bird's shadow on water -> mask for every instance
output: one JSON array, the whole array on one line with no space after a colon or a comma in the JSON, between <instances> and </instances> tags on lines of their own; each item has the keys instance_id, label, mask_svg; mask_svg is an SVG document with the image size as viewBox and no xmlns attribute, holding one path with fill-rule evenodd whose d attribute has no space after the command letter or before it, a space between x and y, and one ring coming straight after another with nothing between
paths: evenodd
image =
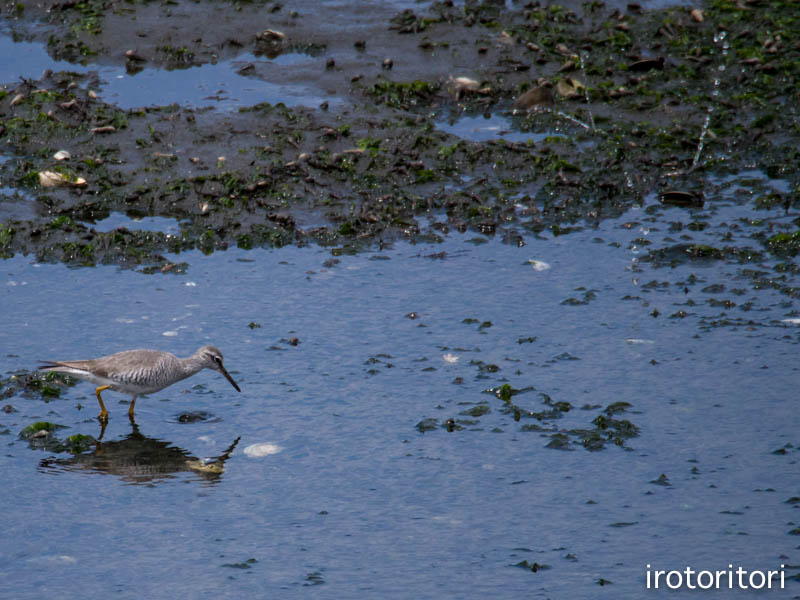
<instances>
[{"instance_id":1,"label":"bird's shadow on water","mask_svg":"<svg viewBox=\"0 0 800 600\"><path fill-rule=\"evenodd\" d=\"M77 453L68 458L49 457L40 461L38 470L45 473L74 472L114 475L126 483L136 485L140 484L151 485L175 479L181 473L187 472L196 475L196 480L214 484L221 480L225 467L225 463L236 447L241 438L236 438L222 454L214 458L200 459L192 455L188 450L174 445L168 441L147 437L141 433L137 424L133 421L131 433L121 439L113 441L102 441L105 427L101 427L101 432L97 439L92 441L93 450Z\"/></svg>"}]
</instances>

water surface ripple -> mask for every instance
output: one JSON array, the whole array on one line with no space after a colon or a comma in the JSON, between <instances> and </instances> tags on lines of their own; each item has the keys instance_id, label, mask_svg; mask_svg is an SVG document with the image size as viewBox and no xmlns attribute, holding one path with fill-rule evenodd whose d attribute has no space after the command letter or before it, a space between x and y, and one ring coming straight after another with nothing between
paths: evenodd
<instances>
[{"instance_id":1,"label":"water surface ripple","mask_svg":"<svg viewBox=\"0 0 800 600\"><path fill-rule=\"evenodd\" d=\"M19 599L66 591L87 596L162 597L179 589L183 597L304 596L303 586L316 585L327 597L578 597L638 597L644 590L645 566L723 568L729 563L772 570L795 555L796 537L788 534L796 509L785 501L796 495L796 449L774 452L797 440L794 399L798 329L783 322L787 311L778 290L748 291L750 325L708 325L721 310L704 302L700 283L685 291L690 275L711 282L736 277L738 266L723 262L662 268L636 263L636 253L621 242L641 234L611 222L557 238L532 239L522 248L455 234L439 245L406 245L329 260L331 252L315 247L180 255L190 266L185 275L148 275L106 267L71 269L18 256L2 262L4 373L33 369L40 358L83 358L135 347L157 347L185 355L207 341L219 345L243 392L237 395L221 377L209 371L137 403L137 429L130 428L122 395L109 395L110 424L100 445L76 457L16 436L27 424L45 420L68 427L53 435L100 434L92 388L83 382L47 402L32 394L7 399L17 412L0 415L6 448L2 455L4 532L0 564L4 585ZM638 436L590 453L568 432L570 452L546 447L553 433L592 428L592 420L617 401L631 404L621 415L639 428ZM213 461L241 437L221 473L213 477L186 467L186 460ZM524 392L512 397L524 416L518 423L501 398L485 391L506 384ZM528 414L548 409L548 403L569 402L573 410L540 422ZM668 318L689 299L696 301L688 318ZM135 461L117 452L120 443L135 444ZM422 434L416 426L425 419L436 419L436 427ZM450 433L443 425L450 417L461 426ZM515 564L548 566L535 572Z\"/></svg>"}]
</instances>

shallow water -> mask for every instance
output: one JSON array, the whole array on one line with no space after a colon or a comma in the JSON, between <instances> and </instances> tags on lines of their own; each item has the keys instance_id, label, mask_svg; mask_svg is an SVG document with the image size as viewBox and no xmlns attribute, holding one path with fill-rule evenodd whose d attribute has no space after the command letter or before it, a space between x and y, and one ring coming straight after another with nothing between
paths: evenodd
<instances>
[{"instance_id":1,"label":"shallow water","mask_svg":"<svg viewBox=\"0 0 800 600\"><path fill-rule=\"evenodd\" d=\"M681 320L666 317L687 298L679 284L692 272L709 281L735 276L738 268L724 263L661 269L638 265L626 242L639 233L610 222L566 236L531 238L523 248L463 235L432 245L396 244L392 249L339 257L340 263L323 267L331 252L315 247L180 255L190 266L186 275L147 275L107 267L71 269L18 256L0 263L6 319L1 333L4 372L34 368L39 358L84 358L134 347L154 347L187 354L203 343L217 343L243 392L239 395L219 375L207 372L137 402L138 435L151 445L160 439L198 458L216 457L242 437L220 476L208 477L161 459L164 473L143 476L112 453L81 459L36 448L16 435L25 425L43 419L70 427L56 435L99 434L93 390L84 382L48 402L16 396L9 401L19 412L0 416L7 444L1 459L5 480L0 506L8 525L1 546L3 579L18 599L49 592L130 597L170 593L180 572L180 594L201 598L279 592L318 583L329 597L411 597L435 593L443 597L634 597L642 591L648 562L655 568L777 568L794 552L795 538L786 534L797 509L784 501L796 494L796 450L778 456L772 452L797 439L793 393L797 379L796 350L800 329L779 323L788 313L776 291L754 291L750 327L701 327L702 318L720 310L699 304L704 294L693 287L697 313ZM545 437L503 413L503 401L484 391L502 384L536 389L513 398L525 411L543 409L541 393L573 405L556 428L587 427L604 406L623 400L633 405L623 416L642 429L627 450L611 445L599 452L553 450ZM103 440L114 443L131 435L122 396L106 392L111 419ZM418 421L473 420L461 430L417 431ZM476 420L459 413L484 402L490 411ZM586 305L563 305L564 299L583 297L584 289L596 292ZM202 422L180 423L181 413L207 412ZM674 284L648 291L641 284L655 277ZM523 561L551 567L534 573L514 565ZM261 457L251 448L254 444L271 444ZM672 486L653 484L663 472ZM494 373L479 369L482 363L500 366Z\"/></svg>"},{"instance_id":2,"label":"shallow water","mask_svg":"<svg viewBox=\"0 0 800 600\"><path fill-rule=\"evenodd\" d=\"M174 219L156 216L148 217L140 217L134 218L118 212L113 212L106 218L96 222L91 226L97 231L103 232L110 231L122 227L132 230L149 231L154 231L161 232L172 235L179 235L181 230L180 222Z\"/></svg>"},{"instance_id":3,"label":"shallow water","mask_svg":"<svg viewBox=\"0 0 800 600\"><path fill-rule=\"evenodd\" d=\"M484 142L484 141L501 139L517 143L539 143L553 133L539 133L516 131L511 120L502 114L491 114L486 116L464 115L441 120L437 123L437 127L443 131L471 141Z\"/></svg>"},{"instance_id":4,"label":"shallow water","mask_svg":"<svg viewBox=\"0 0 800 600\"><path fill-rule=\"evenodd\" d=\"M248 65L267 65L267 69L289 69L308 60L322 61L303 54L284 54L272 59L245 54L234 59L186 69L147 69L132 76L120 68L105 68L100 70L102 94L101 99L124 108L132 108L142 106L161 106L175 103L194 108L214 107L224 111L234 111L240 108L263 103L275 104L282 103L287 106L317 106L327 101L330 105L342 104L342 99L308 85L275 84L268 81L247 78L239 74L239 70Z\"/></svg>"},{"instance_id":5,"label":"shallow water","mask_svg":"<svg viewBox=\"0 0 800 600\"><path fill-rule=\"evenodd\" d=\"M223 111L231 111L265 102L272 104L282 103L287 106L317 106L325 102L333 106L341 104L342 100L310 85L275 84L268 81L245 77L237 72L247 65L256 65L264 68L267 77L270 69L290 69L311 60L325 60L298 53L286 53L271 59L246 53L229 60L183 69L169 69L148 68L132 75L121 67L90 65L86 66L53 59L47 54L45 44L25 41L15 42L11 36L0 33L0 55L19 57L12 61L0 61L0 83L12 83L21 77L38 79L46 69L87 74L96 72L100 78L99 97L104 101L128 109L146 106L163 106L175 103L192 108L213 107Z\"/></svg>"}]
</instances>

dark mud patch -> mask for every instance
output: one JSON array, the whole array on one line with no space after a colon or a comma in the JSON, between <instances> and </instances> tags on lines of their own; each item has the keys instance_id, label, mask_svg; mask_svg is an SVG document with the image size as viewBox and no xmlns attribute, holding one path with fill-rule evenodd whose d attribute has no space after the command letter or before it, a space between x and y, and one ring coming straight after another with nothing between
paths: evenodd
<instances>
[{"instance_id":1,"label":"dark mud patch","mask_svg":"<svg viewBox=\"0 0 800 600\"><path fill-rule=\"evenodd\" d=\"M701 21L683 7L645 13L631 5L625 12L593 2L580 9L554 5L504 9L493 3L436 3L394 14L376 12L369 17L331 15L331 27L320 29L304 5L290 11L278 3L193 4L190 11L181 5L58 3L47 10L26 1L14 6L7 23L18 36L48 40L51 55L72 61L179 69L241 55L273 57L285 52L305 52L310 60L283 69L257 64L244 75L291 84L299 78L336 91L346 104L333 110L261 104L231 114L172 105L125 110L103 102L97 75L62 72L6 85L0 93L0 151L9 158L0 167L4 184L35 198L38 216L26 219L5 218L0 226L0 254L31 253L41 260L83 265L106 263L178 272L165 254L309 243L359 248L396 239L437 240L451 231L471 231L522 246L526 237L547 231L559 236L638 207L661 209L660 196L690 209L715 204L711 178L753 168L788 182L787 189L758 199L766 210L794 211L798 204L797 82L800 62L800 9L796 3L773 0L753 8L727 2L705 2ZM437 125L445 117L508 114L512 128L530 136L526 141L475 140L442 131ZM114 212L181 220L180 233L97 231L91 226ZM796 254L796 230L775 233L764 220L761 247L791 260ZM516 98L534 87L553 90L543 110L510 114ZM747 248L697 248L688 258L756 260ZM58 173L64 185L42 188L41 172ZM57 150L70 151L68 162L52 158ZM666 261L681 251L666 248Z\"/></svg>"},{"instance_id":2,"label":"dark mud patch","mask_svg":"<svg viewBox=\"0 0 800 600\"><path fill-rule=\"evenodd\" d=\"M63 388L75 385L77 380L67 375L56 373L51 373L21 371L11 374L5 378L0 378L0 400L9 399L18 395L25 399L38 398L47 402L60 397ZM8 405L9 409L3 409L7 413L15 412L14 406Z\"/></svg>"},{"instance_id":3,"label":"dark mud patch","mask_svg":"<svg viewBox=\"0 0 800 600\"><path fill-rule=\"evenodd\" d=\"M206 411L190 411L178 414L175 419L178 423L187 424L191 424L205 422L218 422L222 419Z\"/></svg>"},{"instance_id":4,"label":"dark mud patch","mask_svg":"<svg viewBox=\"0 0 800 600\"><path fill-rule=\"evenodd\" d=\"M510 377L518 379L522 371L505 373L499 365L472 358L468 364L477 368L473 380L479 384L492 379L499 381L498 385L482 389L482 398L476 398L473 392L463 392L455 397L447 399L440 398L434 409L445 415L440 417L426 416L415 423L418 433L429 435L440 430L451 433L477 431L537 433L543 438L542 446L549 449L570 450L581 448L591 451L598 451L614 445L630 451L630 442L640 434L640 427L631 420L636 413L632 404L625 401L612 402L604 408L598 404L584 404L580 406L566 399L556 399L531 385L518 388L508 382ZM410 366L402 361L394 362L389 355L383 354L369 358L365 364L367 376L380 376L382 370L375 367L406 369ZM459 356L448 353L441 357L447 365L455 365L459 360ZM513 355L505 357L505 362L515 366L527 361ZM465 383L464 377L458 377L453 383L460 385ZM422 366L422 372L432 372L438 369ZM425 363L428 359L416 359L414 363ZM470 318L463 322L479 322ZM568 355L572 361L578 358Z\"/></svg>"},{"instance_id":5,"label":"dark mud patch","mask_svg":"<svg viewBox=\"0 0 800 600\"><path fill-rule=\"evenodd\" d=\"M639 427L627 419L618 419L610 416L621 409L611 404L592 420L588 427L558 427L555 423L573 408L569 402L553 402L546 394L542 394L544 408L540 410L531 410L508 401L502 407L495 407L499 415L495 417L489 416L493 409L487 404L481 404L461 411L454 417L449 417L441 421L432 417L424 418L415 425L416 429L422 434L442 429L449 432L474 430L481 431L488 427L495 432L500 432L510 429L517 429L521 432L537 432L548 441L542 443L545 448L561 450L573 450L581 447L590 451L599 451L610 445L631 449L625 444L640 434ZM534 422L520 423L531 418Z\"/></svg>"}]
</instances>

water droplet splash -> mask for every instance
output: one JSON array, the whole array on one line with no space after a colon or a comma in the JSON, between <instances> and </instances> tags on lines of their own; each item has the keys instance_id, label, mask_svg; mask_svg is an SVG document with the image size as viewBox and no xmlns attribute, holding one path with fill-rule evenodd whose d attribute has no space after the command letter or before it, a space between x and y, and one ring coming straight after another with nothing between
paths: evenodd
<instances>
[{"instance_id":1,"label":"water droplet splash","mask_svg":"<svg viewBox=\"0 0 800 600\"><path fill-rule=\"evenodd\" d=\"M715 109L715 105L720 93L720 77L715 77L713 81L713 89L711 95L713 101L708 107L706 115L699 138L697 147L690 170L696 168L699 163L704 147L704 142L709 130L712 115ZM726 38L728 33L723 30L716 32L713 36L713 41L715 45L719 47L721 56L726 57L729 51L730 45ZM717 73L723 73L726 68L724 64L718 64L716 70Z\"/></svg>"}]
</instances>

